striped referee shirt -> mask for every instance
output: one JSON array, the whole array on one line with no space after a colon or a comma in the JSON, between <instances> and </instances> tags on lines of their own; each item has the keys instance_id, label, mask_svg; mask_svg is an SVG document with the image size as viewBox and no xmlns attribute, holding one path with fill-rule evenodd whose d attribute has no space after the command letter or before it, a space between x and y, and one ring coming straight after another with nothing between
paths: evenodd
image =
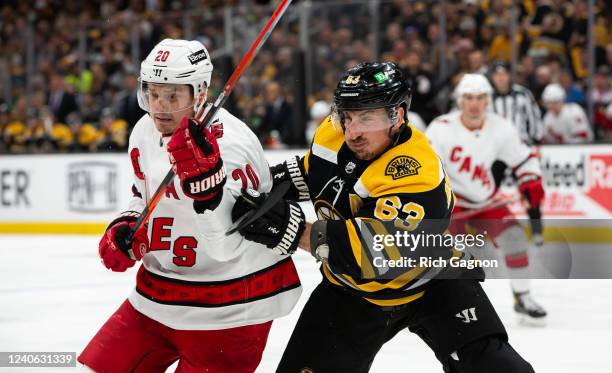
<instances>
[{"instance_id":1,"label":"striped referee shirt","mask_svg":"<svg viewBox=\"0 0 612 373\"><path fill-rule=\"evenodd\" d=\"M503 95L496 91L493 94L492 110L497 114L509 120L515 125L518 130L522 140L528 144L540 143L544 134L544 128L539 107L530 91L526 88L520 85L514 84L509 92Z\"/></svg>"}]
</instances>

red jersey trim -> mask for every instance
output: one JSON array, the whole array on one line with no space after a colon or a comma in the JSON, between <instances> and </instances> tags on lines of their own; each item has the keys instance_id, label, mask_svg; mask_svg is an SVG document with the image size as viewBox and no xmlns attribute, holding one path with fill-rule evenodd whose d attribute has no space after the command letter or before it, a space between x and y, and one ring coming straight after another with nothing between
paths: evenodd
<instances>
[{"instance_id":1,"label":"red jersey trim","mask_svg":"<svg viewBox=\"0 0 612 373\"><path fill-rule=\"evenodd\" d=\"M152 273L141 266L138 272L136 290L142 296L156 303L197 307L220 307L251 302L271 297L285 291L294 289L300 286L300 281L295 267L290 257L269 267L240 278L225 281L205 282L195 282L168 278Z\"/></svg>"}]
</instances>

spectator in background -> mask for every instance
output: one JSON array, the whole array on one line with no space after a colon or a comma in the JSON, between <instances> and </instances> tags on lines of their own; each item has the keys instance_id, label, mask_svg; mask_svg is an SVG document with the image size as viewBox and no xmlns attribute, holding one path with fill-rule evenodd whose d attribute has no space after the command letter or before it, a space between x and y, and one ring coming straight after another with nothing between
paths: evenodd
<instances>
[{"instance_id":1,"label":"spectator in background","mask_svg":"<svg viewBox=\"0 0 612 373\"><path fill-rule=\"evenodd\" d=\"M103 135L95 125L91 123L84 123L79 126L76 132L75 150L81 152L94 152L98 150L98 146L102 139Z\"/></svg>"},{"instance_id":2,"label":"spectator in background","mask_svg":"<svg viewBox=\"0 0 612 373\"><path fill-rule=\"evenodd\" d=\"M291 128L293 121L293 109L282 93L280 83L273 81L266 83L265 90L265 113L263 117L261 125L258 130L258 134L261 141L264 146L273 147L281 147L285 144L291 143Z\"/></svg>"},{"instance_id":3,"label":"spectator in background","mask_svg":"<svg viewBox=\"0 0 612 373\"><path fill-rule=\"evenodd\" d=\"M59 74L52 74L50 81L50 92L48 104L54 116L54 122L66 123L68 115L77 112L78 108L75 96L71 92L67 91L68 86L65 81L63 76Z\"/></svg>"},{"instance_id":4,"label":"spectator in background","mask_svg":"<svg viewBox=\"0 0 612 373\"><path fill-rule=\"evenodd\" d=\"M548 84L542 94L542 99L548 111L545 115L543 120L545 128L544 143L566 144L585 143L593 140L593 134L592 129L584 111L580 106L574 103L565 103L566 94L562 86L558 84Z\"/></svg>"},{"instance_id":5,"label":"spectator in background","mask_svg":"<svg viewBox=\"0 0 612 373\"><path fill-rule=\"evenodd\" d=\"M536 68L535 74L534 85L529 88L538 102L541 102L541 98L543 90L548 84L552 83L551 76L551 71L549 66L545 65L541 65Z\"/></svg>"},{"instance_id":6,"label":"spectator in background","mask_svg":"<svg viewBox=\"0 0 612 373\"><path fill-rule=\"evenodd\" d=\"M608 141L612 140L612 116L610 116L610 109L612 106L612 78L610 75L610 69L612 65L601 65L598 69L594 78L594 89L592 95L594 103L594 126L598 138L607 140Z\"/></svg>"},{"instance_id":7,"label":"spectator in background","mask_svg":"<svg viewBox=\"0 0 612 373\"><path fill-rule=\"evenodd\" d=\"M80 117L83 123L98 123L101 113L101 108L96 98L91 94L83 94L81 101L80 113L81 113Z\"/></svg>"},{"instance_id":8,"label":"spectator in background","mask_svg":"<svg viewBox=\"0 0 612 373\"><path fill-rule=\"evenodd\" d=\"M595 128L598 139L609 142L612 141L612 103L610 103L605 107L602 105L597 107L594 115L595 119Z\"/></svg>"},{"instance_id":9,"label":"spectator in background","mask_svg":"<svg viewBox=\"0 0 612 373\"><path fill-rule=\"evenodd\" d=\"M566 69L562 69L559 75L559 83L564 89L566 93L566 102L572 102L580 105L584 107L586 103L586 97L582 88L575 83L571 72Z\"/></svg>"},{"instance_id":10,"label":"spectator in background","mask_svg":"<svg viewBox=\"0 0 612 373\"><path fill-rule=\"evenodd\" d=\"M98 145L98 150L105 152L115 152L128 150L127 149L129 134L127 121L120 118L116 119L113 114L113 110L110 108L104 108L102 111L102 115L100 121L100 139Z\"/></svg>"},{"instance_id":11,"label":"spectator in background","mask_svg":"<svg viewBox=\"0 0 612 373\"><path fill-rule=\"evenodd\" d=\"M597 105L601 105L605 106L611 102L612 102L612 78L610 74L610 67L604 65L600 65L597 69L594 79L594 89L592 93L592 98L596 106Z\"/></svg>"},{"instance_id":12,"label":"spectator in background","mask_svg":"<svg viewBox=\"0 0 612 373\"><path fill-rule=\"evenodd\" d=\"M430 73L424 70L421 63L421 57L417 51L409 51L406 58L399 64L411 84L412 94L412 99L411 108L423 118L428 123L432 120L437 113L433 109L431 100L433 96L433 79Z\"/></svg>"},{"instance_id":13,"label":"spectator in background","mask_svg":"<svg viewBox=\"0 0 612 373\"><path fill-rule=\"evenodd\" d=\"M128 133L130 133L135 124L142 116L146 114L139 106L137 96L138 82L138 78L133 71L128 71L125 80L125 86L123 91L119 95L118 102L117 117L126 121L128 125Z\"/></svg>"},{"instance_id":14,"label":"spectator in background","mask_svg":"<svg viewBox=\"0 0 612 373\"><path fill-rule=\"evenodd\" d=\"M555 56L561 60L566 66L568 51L566 47L568 45L571 35L571 22L565 15L565 7L570 6L569 2L551 1L543 1L539 2L534 16L532 20L531 31L534 36L527 53L536 59L536 63L542 63L548 56Z\"/></svg>"},{"instance_id":15,"label":"spectator in background","mask_svg":"<svg viewBox=\"0 0 612 373\"><path fill-rule=\"evenodd\" d=\"M484 55L482 51L478 50L473 50L475 51L470 52L468 56L468 72L470 73L486 75L487 73L487 67Z\"/></svg>"},{"instance_id":16,"label":"spectator in background","mask_svg":"<svg viewBox=\"0 0 612 373\"><path fill-rule=\"evenodd\" d=\"M5 102L0 102L0 154L5 152L7 151L6 147L6 143L4 140L4 134L5 128L9 122L10 117L9 114L8 106Z\"/></svg>"}]
</instances>

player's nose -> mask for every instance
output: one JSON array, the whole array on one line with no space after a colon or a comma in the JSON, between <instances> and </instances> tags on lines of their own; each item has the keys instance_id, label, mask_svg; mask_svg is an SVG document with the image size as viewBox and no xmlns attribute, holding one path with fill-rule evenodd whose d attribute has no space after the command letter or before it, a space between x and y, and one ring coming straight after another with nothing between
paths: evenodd
<instances>
[{"instance_id":1,"label":"player's nose","mask_svg":"<svg viewBox=\"0 0 612 373\"><path fill-rule=\"evenodd\" d=\"M354 140L361 136L361 131L356 130L354 126L348 126L345 131L345 135L348 140Z\"/></svg>"}]
</instances>

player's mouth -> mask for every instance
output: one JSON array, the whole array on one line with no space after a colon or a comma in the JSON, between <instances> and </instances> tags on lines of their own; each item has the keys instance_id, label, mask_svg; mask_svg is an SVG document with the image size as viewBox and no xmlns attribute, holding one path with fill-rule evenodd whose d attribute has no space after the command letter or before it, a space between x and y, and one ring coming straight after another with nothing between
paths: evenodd
<instances>
[{"instance_id":1,"label":"player's mouth","mask_svg":"<svg viewBox=\"0 0 612 373\"><path fill-rule=\"evenodd\" d=\"M350 147L354 150L359 150L364 149L367 145L367 141L361 141L357 142L349 142Z\"/></svg>"},{"instance_id":2,"label":"player's mouth","mask_svg":"<svg viewBox=\"0 0 612 373\"><path fill-rule=\"evenodd\" d=\"M154 115L155 120L161 123L162 124L170 124L172 121L173 120L171 116L161 115L155 114L157 115Z\"/></svg>"}]
</instances>

